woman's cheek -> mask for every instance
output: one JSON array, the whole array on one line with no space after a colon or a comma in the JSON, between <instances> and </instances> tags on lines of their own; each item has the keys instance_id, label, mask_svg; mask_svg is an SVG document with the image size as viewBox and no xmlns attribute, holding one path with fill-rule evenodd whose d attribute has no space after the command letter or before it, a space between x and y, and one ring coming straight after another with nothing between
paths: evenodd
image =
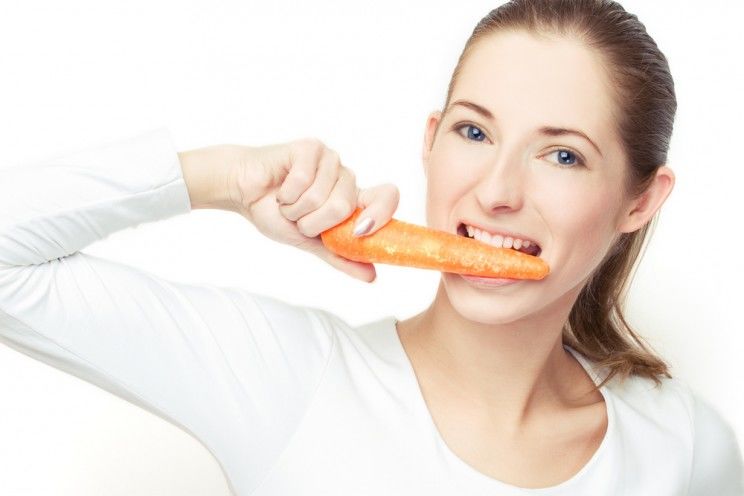
<instances>
[{"instance_id":1,"label":"woman's cheek","mask_svg":"<svg viewBox=\"0 0 744 496\"><path fill-rule=\"evenodd\" d=\"M471 157L447 148L441 148L431 153L429 159L427 177L427 190L429 203L449 211L455 202L464 196L472 186L475 165Z\"/></svg>"},{"instance_id":2,"label":"woman's cheek","mask_svg":"<svg viewBox=\"0 0 744 496\"><path fill-rule=\"evenodd\" d=\"M608 201L612 193L599 194L597 189L583 191L575 191L569 195L561 194L556 197L563 197L562 209L556 205L552 210L550 216L554 238L561 239L561 251L565 259L564 263L567 268L572 267L577 270L576 279L578 281L589 275L602 260L612 241L612 222L611 215L613 211L612 201Z\"/></svg>"}]
</instances>

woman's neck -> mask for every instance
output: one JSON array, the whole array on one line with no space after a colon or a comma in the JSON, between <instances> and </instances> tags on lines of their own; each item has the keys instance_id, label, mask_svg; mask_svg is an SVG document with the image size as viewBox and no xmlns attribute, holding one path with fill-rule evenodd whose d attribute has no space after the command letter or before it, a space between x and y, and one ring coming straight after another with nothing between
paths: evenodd
<instances>
[{"instance_id":1,"label":"woman's neck","mask_svg":"<svg viewBox=\"0 0 744 496\"><path fill-rule=\"evenodd\" d=\"M488 413L498 425L518 429L528 421L531 415L582 404L586 401L593 384L581 366L562 345L562 329L573 301L558 302L539 315L502 325L484 324L466 319L451 306L444 287L441 282L433 304L421 313L397 324L399 337L418 375L426 374L428 381L458 401L462 401Z\"/></svg>"}]
</instances>

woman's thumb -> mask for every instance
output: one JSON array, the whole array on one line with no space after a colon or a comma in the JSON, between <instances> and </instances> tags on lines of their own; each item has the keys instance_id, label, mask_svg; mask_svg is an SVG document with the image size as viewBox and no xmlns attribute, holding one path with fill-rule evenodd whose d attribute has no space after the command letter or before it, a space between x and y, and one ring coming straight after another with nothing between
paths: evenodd
<instances>
[{"instance_id":1,"label":"woman's thumb","mask_svg":"<svg viewBox=\"0 0 744 496\"><path fill-rule=\"evenodd\" d=\"M373 282L376 278L376 271L373 264L360 262L349 260L333 253L330 251L324 259L332 266L341 271L357 279L367 282Z\"/></svg>"},{"instance_id":2,"label":"woman's thumb","mask_svg":"<svg viewBox=\"0 0 744 496\"><path fill-rule=\"evenodd\" d=\"M399 202L399 190L394 184L390 183L383 184L364 189L358 189L357 199L357 207L362 209L355 225L354 230L354 235L357 236L369 235L377 231L391 220Z\"/></svg>"},{"instance_id":3,"label":"woman's thumb","mask_svg":"<svg viewBox=\"0 0 744 496\"><path fill-rule=\"evenodd\" d=\"M376 277L376 271L373 264L349 260L334 253L325 246L319 236L316 238L310 238L297 247L308 251L319 257L333 267L357 279L367 282L373 282Z\"/></svg>"}]
</instances>

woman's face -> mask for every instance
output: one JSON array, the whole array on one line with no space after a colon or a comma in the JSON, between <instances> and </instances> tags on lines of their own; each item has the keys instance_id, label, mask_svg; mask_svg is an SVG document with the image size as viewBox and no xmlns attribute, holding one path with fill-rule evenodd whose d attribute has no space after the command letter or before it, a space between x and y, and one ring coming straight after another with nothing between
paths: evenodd
<instances>
[{"instance_id":1,"label":"woman's face","mask_svg":"<svg viewBox=\"0 0 744 496\"><path fill-rule=\"evenodd\" d=\"M477 42L464 64L444 115L436 112L428 118L423 161L427 178L427 222L430 227L456 233L461 223L478 227L492 234L515 233L537 242L542 251L539 256L547 262L552 272L541 281L524 280L488 290L470 283L457 274L443 273L443 280L449 299L458 312L472 320L492 324L511 322L550 309L566 314L593 269L597 267L621 231L626 199L622 189L626 172L622 150L612 120L613 104L605 72L596 56L578 42L566 40L545 41L523 32L506 32L488 37ZM558 128L583 132L589 140L571 133L543 132L540 128Z\"/></svg>"}]
</instances>

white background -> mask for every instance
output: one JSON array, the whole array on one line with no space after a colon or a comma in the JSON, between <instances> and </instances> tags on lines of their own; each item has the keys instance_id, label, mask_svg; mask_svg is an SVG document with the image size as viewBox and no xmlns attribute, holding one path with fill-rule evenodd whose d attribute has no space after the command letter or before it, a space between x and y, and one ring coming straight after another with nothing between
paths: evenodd
<instances>
[{"instance_id":1,"label":"white background","mask_svg":"<svg viewBox=\"0 0 744 496\"><path fill-rule=\"evenodd\" d=\"M0 9L0 139L3 165L23 164L167 125L178 151L220 143L259 145L316 135L340 153L363 187L391 181L401 189L397 219L424 224L424 183L420 153L426 115L443 104L448 80L463 45L477 21L500 2L301 1L176 1L133 0L115 3L92 0L2 2ZM669 163L678 178L629 294L629 320L672 365L672 371L712 402L744 440L742 288L741 228L742 150L742 2L622 1L643 22L671 63L679 104ZM19 495L228 495L218 464L198 442L174 426L102 390L5 347L0 347L0 493ZM224 211L198 211L117 233L84 251L138 266L172 280L240 286L297 303L327 308L356 325L390 314L403 319L423 309L433 298L439 275L433 271L377 265L378 280L370 285L354 280L311 255L265 239L244 218Z\"/></svg>"}]
</instances>

